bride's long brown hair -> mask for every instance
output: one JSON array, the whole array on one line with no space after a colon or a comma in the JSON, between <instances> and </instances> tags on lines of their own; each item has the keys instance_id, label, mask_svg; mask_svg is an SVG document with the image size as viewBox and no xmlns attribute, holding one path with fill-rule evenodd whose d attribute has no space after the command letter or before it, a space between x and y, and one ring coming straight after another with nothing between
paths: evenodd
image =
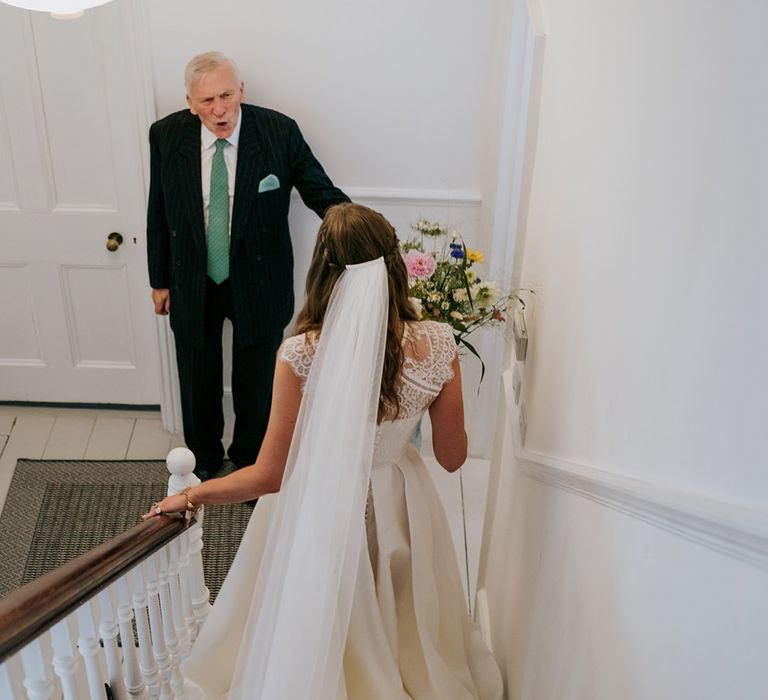
<instances>
[{"instance_id":1,"label":"bride's long brown hair","mask_svg":"<svg viewBox=\"0 0 768 700\"><path fill-rule=\"evenodd\" d=\"M397 383L400 376L404 359L402 340L405 322L419 319L408 295L408 275L399 247L395 230L383 215L362 205L350 203L341 203L328 208L320 227L306 282L306 301L297 318L296 333L320 332L332 291L346 265L366 262L383 256L388 272L389 305L387 334L378 412L379 423L385 417L396 418L400 408L397 392Z\"/></svg>"}]
</instances>

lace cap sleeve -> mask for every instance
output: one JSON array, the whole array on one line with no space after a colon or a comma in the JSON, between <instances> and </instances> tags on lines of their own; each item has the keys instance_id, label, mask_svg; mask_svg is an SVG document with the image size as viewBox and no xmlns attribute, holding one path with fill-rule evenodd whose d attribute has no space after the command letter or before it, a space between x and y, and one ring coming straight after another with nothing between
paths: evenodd
<instances>
[{"instance_id":1,"label":"lace cap sleeve","mask_svg":"<svg viewBox=\"0 0 768 700\"><path fill-rule=\"evenodd\" d=\"M431 379L436 385L441 386L452 380L454 375L452 364L457 352L452 328L448 324L430 321L428 325L428 332L431 346L433 375Z\"/></svg>"},{"instance_id":2,"label":"lace cap sleeve","mask_svg":"<svg viewBox=\"0 0 768 700\"><path fill-rule=\"evenodd\" d=\"M306 381L311 367L315 349L315 345L307 339L306 334L301 334L289 338L284 341L278 353L278 359L289 365L295 375L303 381Z\"/></svg>"}]
</instances>

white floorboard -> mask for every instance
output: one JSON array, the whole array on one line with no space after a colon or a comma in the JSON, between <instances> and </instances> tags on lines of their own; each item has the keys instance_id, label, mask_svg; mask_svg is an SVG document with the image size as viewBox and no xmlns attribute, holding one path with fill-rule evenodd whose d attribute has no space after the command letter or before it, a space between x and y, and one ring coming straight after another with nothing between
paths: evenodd
<instances>
[{"instance_id":1,"label":"white floorboard","mask_svg":"<svg viewBox=\"0 0 768 700\"><path fill-rule=\"evenodd\" d=\"M84 454L84 459L111 460L121 460L126 458L130 441L135 427L136 419L131 417L118 417L116 411L110 411L109 414L105 413L97 415L91 438Z\"/></svg>"},{"instance_id":2,"label":"white floorboard","mask_svg":"<svg viewBox=\"0 0 768 700\"><path fill-rule=\"evenodd\" d=\"M175 434L171 434L171 439L169 449L172 449L176 447L185 447L186 445L184 440L183 435L177 433Z\"/></svg>"},{"instance_id":3,"label":"white floorboard","mask_svg":"<svg viewBox=\"0 0 768 700\"><path fill-rule=\"evenodd\" d=\"M37 413L22 413L16 417L13 428L0 458L0 505L4 504L17 459L23 458L40 459L43 454L55 420L55 415L41 412Z\"/></svg>"},{"instance_id":4,"label":"white floorboard","mask_svg":"<svg viewBox=\"0 0 768 700\"><path fill-rule=\"evenodd\" d=\"M145 460L164 459L170 449L172 435L164 430L160 416L153 416L136 419L133 434L127 449L127 459Z\"/></svg>"},{"instance_id":5,"label":"white floorboard","mask_svg":"<svg viewBox=\"0 0 768 700\"><path fill-rule=\"evenodd\" d=\"M93 431L96 416L92 414L74 413L64 413L56 415L54 424L43 455L43 459L83 459Z\"/></svg>"},{"instance_id":6,"label":"white floorboard","mask_svg":"<svg viewBox=\"0 0 768 700\"><path fill-rule=\"evenodd\" d=\"M6 436L10 435L16 416L15 412L0 412L0 435L4 435Z\"/></svg>"}]
</instances>

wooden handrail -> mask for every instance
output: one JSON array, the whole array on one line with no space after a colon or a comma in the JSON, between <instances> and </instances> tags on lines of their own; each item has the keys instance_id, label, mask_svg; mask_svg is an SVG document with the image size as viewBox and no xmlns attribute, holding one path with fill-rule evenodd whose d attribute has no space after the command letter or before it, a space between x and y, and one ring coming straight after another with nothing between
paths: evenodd
<instances>
[{"instance_id":1,"label":"wooden handrail","mask_svg":"<svg viewBox=\"0 0 768 700\"><path fill-rule=\"evenodd\" d=\"M26 645L91 598L101 590L184 531L184 518L164 515L143 522L0 599L0 663Z\"/></svg>"}]
</instances>

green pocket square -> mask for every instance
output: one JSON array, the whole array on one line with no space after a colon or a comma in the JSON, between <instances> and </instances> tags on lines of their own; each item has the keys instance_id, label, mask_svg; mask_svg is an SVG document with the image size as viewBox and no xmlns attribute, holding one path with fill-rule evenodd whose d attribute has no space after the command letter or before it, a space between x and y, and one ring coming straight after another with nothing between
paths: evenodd
<instances>
[{"instance_id":1,"label":"green pocket square","mask_svg":"<svg viewBox=\"0 0 768 700\"><path fill-rule=\"evenodd\" d=\"M259 184L258 191L260 193L262 193L277 189L280 187L280 182L278 178L274 174L270 174L261 180Z\"/></svg>"}]
</instances>

